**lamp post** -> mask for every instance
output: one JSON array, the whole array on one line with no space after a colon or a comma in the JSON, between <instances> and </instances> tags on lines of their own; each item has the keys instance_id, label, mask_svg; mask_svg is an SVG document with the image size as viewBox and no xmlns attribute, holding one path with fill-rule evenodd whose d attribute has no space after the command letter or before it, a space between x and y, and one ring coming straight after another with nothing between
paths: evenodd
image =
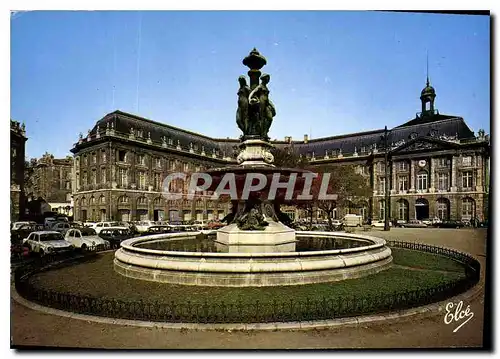
<instances>
[{"instance_id":1,"label":"lamp post","mask_svg":"<svg viewBox=\"0 0 500 359\"><path fill-rule=\"evenodd\" d=\"M390 200L390 183L389 162L388 164L389 154L388 141L389 131L387 130L387 126L385 126L383 140L384 138L384 151L385 163L384 161L385 169L385 196L384 231L390 231L390 223L389 225L391 207Z\"/></svg>"}]
</instances>

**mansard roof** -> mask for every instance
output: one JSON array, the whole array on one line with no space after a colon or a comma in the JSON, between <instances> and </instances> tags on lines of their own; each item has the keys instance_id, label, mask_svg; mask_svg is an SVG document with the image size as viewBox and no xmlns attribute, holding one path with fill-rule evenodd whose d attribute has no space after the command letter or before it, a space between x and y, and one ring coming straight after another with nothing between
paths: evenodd
<instances>
[{"instance_id":1,"label":"mansard roof","mask_svg":"<svg viewBox=\"0 0 500 359\"><path fill-rule=\"evenodd\" d=\"M198 152L203 145L205 153L210 154L214 150L226 156L234 157L239 143L239 139L228 139L213 138L135 115L120 111L115 111L108 114L96 123L91 132L92 137L96 134L98 125L101 131L105 130L109 123L113 123L116 132L128 135L132 127L136 131L141 129L143 138L147 138L149 133L153 142L161 143L163 137L172 139L174 147L179 142L183 149L189 150L191 143L198 146ZM457 140L472 139L476 137L461 117L433 114L434 115L417 117L401 125L390 130L389 144L395 146L418 137L453 138ZM373 148L382 148L384 129L375 129L377 130L312 139L307 142L299 141L290 142L298 152L305 155L313 152L319 156L324 155L326 150L330 154L334 151L340 150L344 154L362 153L363 148L367 153ZM278 147L287 147L290 143L283 141L271 141Z\"/></svg>"},{"instance_id":2,"label":"mansard roof","mask_svg":"<svg viewBox=\"0 0 500 359\"><path fill-rule=\"evenodd\" d=\"M144 138L147 138L149 133L153 142L161 143L163 137L172 139L176 146L178 141L183 149L189 150L190 144L197 145L200 150L202 145L206 154L211 153L214 149L231 157L235 147L239 144L239 139L217 139L162 123L118 110L108 114L96 123L94 127L91 131L91 136L94 136L99 125L101 131L105 129L108 122L112 122L117 133L129 134L132 127L136 131L141 130Z\"/></svg>"}]
</instances>

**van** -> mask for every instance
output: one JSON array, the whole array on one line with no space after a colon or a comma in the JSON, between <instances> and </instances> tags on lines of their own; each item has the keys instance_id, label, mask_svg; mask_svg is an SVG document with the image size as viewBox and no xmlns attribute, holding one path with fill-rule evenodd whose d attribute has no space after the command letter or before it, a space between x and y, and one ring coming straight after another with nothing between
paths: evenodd
<instances>
[{"instance_id":1,"label":"van","mask_svg":"<svg viewBox=\"0 0 500 359\"><path fill-rule=\"evenodd\" d=\"M363 222L363 217L359 215L353 214L348 214L344 216L343 223L345 227L358 227L362 226Z\"/></svg>"}]
</instances>

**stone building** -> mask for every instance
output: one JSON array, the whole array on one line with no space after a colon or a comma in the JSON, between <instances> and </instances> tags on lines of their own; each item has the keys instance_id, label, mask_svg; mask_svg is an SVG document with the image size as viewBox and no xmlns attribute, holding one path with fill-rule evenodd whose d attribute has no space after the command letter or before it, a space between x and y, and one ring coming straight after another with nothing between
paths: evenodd
<instances>
[{"instance_id":1,"label":"stone building","mask_svg":"<svg viewBox=\"0 0 500 359\"><path fill-rule=\"evenodd\" d=\"M34 159L30 162L31 170L31 188L27 189L27 193L33 198L43 198L51 208L54 211L71 216L73 211L72 194L73 164L73 156L67 156L66 158L56 159L52 154L46 153L39 159Z\"/></svg>"},{"instance_id":2,"label":"stone building","mask_svg":"<svg viewBox=\"0 0 500 359\"><path fill-rule=\"evenodd\" d=\"M25 144L27 140L25 129L25 125L12 120L10 122L10 146L11 150L10 157L10 189L11 201L10 205L11 211L11 220L14 221L19 219L24 216L25 210L24 170L25 164Z\"/></svg>"},{"instance_id":3,"label":"stone building","mask_svg":"<svg viewBox=\"0 0 500 359\"><path fill-rule=\"evenodd\" d=\"M197 172L215 166L222 166L235 162L238 140L214 139L116 110L98 121L85 138L81 136L71 151L74 155L74 189L75 219L83 221L116 220L188 220L221 218L228 213L229 205L200 198L195 201L181 200L166 200L162 195L162 183L167 174L173 172ZM181 184L173 182L174 187Z\"/></svg>"},{"instance_id":4,"label":"stone building","mask_svg":"<svg viewBox=\"0 0 500 359\"><path fill-rule=\"evenodd\" d=\"M421 93L421 110L414 118L387 132L383 129L351 134L312 139L305 135L303 140L297 141L288 136L282 141L273 141L274 145L281 148L292 147L302 156L306 156L312 165L330 165L355 164L368 180L374 194L365 200L339 205L335 215L341 219L345 213L359 213L365 218L383 219L386 208L385 181L389 181L390 218L403 220L433 218L464 220L475 218L482 220L487 219L488 209L489 137L481 129L476 136L461 117L441 114L434 106L436 92L428 81ZM116 110L97 122L86 138L81 137L72 150L75 156L74 168L75 178L75 218L80 220L199 219L220 218L228 212L228 203L213 203L205 199L192 202L186 200L166 201L161 195L161 181L167 173L177 171L192 172L215 166L235 164L239 139L214 139ZM305 215L293 207L284 207L283 211L295 219ZM389 169L387 178L384 162L386 149Z\"/></svg>"}]
</instances>

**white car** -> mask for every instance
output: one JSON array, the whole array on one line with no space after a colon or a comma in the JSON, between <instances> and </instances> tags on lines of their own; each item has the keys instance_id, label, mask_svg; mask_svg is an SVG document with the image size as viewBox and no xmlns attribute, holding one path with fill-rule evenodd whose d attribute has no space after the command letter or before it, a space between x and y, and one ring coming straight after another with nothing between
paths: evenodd
<instances>
[{"instance_id":1,"label":"white car","mask_svg":"<svg viewBox=\"0 0 500 359\"><path fill-rule=\"evenodd\" d=\"M28 237L22 241L27 244L32 252L37 253L41 256L46 254L57 253L65 251L69 251L74 248L72 244L66 241L62 235L58 232L54 231L39 231L30 233Z\"/></svg>"},{"instance_id":2,"label":"white car","mask_svg":"<svg viewBox=\"0 0 500 359\"><path fill-rule=\"evenodd\" d=\"M16 230L20 229L21 226L26 225L35 225L38 223L31 221L22 221L20 222L14 222L12 226L11 230Z\"/></svg>"},{"instance_id":3,"label":"white car","mask_svg":"<svg viewBox=\"0 0 500 359\"><path fill-rule=\"evenodd\" d=\"M51 228L52 231L56 231L64 235L67 230L71 228L70 224L67 222L56 222L58 223L54 223Z\"/></svg>"},{"instance_id":4,"label":"white car","mask_svg":"<svg viewBox=\"0 0 500 359\"><path fill-rule=\"evenodd\" d=\"M385 226L385 221L383 220L379 220L377 221L373 221L372 223L372 227L380 228L384 228ZM392 224L389 220L389 227L392 227Z\"/></svg>"},{"instance_id":5,"label":"white car","mask_svg":"<svg viewBox=\"0 0 500 359\"><path fill-rule=\"evenodd\" d=\"M154 223L156 222L147 220L148 221L140 221L135 223L135 225L137 229L138 232L142 233L147 231L149 227L150 227L156 224Z\"/></svg>"},{"instance_id":6,"label":"white car","mask_svg":"<svg viewBox=\"0 0 500 359\"><path fill-rule=\"evenodd\" d=\"M84 250L100 245L104 246L106 248L110 248L110 242L99 237L94 229L90 228L72 228L67 231L64 239L75 247Z\"/></svg>"},{"instance_id":7,"label":"white car","mask_svg":"<svg viewBox=\"0 0 500 359\"><path fill-rule=\"evenodd\" d=\"M332 223L332 225L334 229L338 229L342 227L343 224L342 221L335 219L331 221Z\"/></svg>"},{"instance_id":8,"label":"white car","mask_svg":"<svg viewBox=\"0 0 500 359\"><path fill-rule=\"evenodd\" d=\"M118 226L118 223L116 222L99 222L94 224L90 227L93 228L96 232L98 235L102 229L107 228Z\"/></svg>"}]
</instances>

